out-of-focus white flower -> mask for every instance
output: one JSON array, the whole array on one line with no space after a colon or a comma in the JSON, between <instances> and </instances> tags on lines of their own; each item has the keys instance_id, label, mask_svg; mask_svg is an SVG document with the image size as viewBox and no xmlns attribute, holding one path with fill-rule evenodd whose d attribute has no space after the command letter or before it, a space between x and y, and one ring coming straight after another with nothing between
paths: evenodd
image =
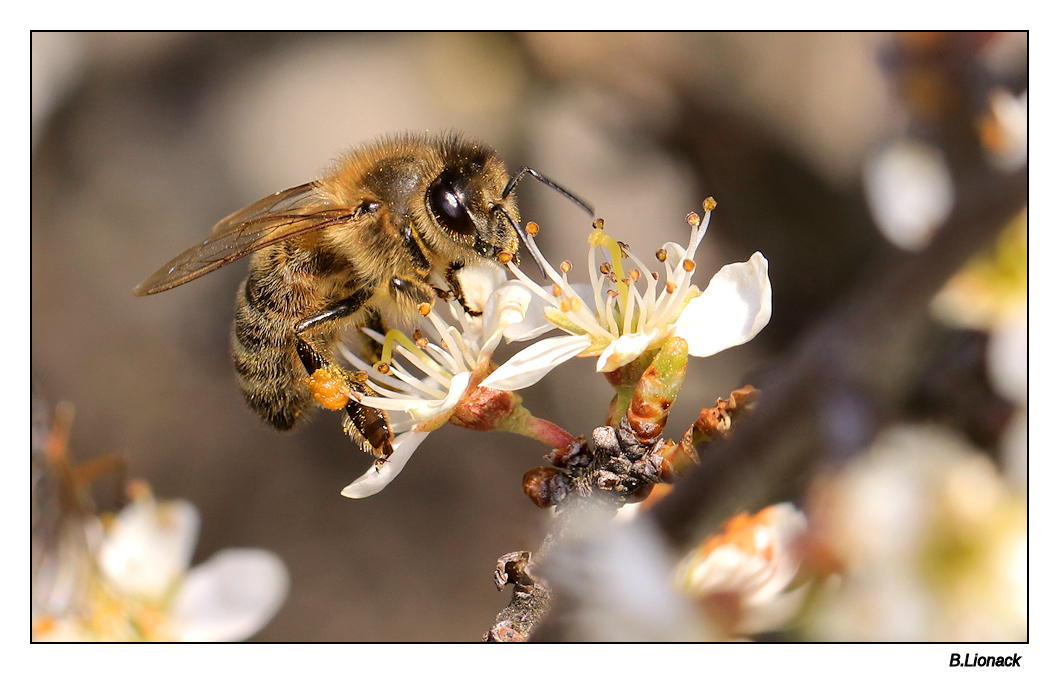
<instances>
[{"instance_id":1,"label":"out-of-focus white flower","mask_svg":"<svg viewBox=\"0 0 1059 674\"><path fill-rule=\"evenodd\" d=\"M199 566L189 569L199 528L199 513L189 501L157 502L145 485L137 487L138 497L107 524L97 557L98 573L90 589L90 597L85 614L57 619L38 615L33 630L33 640L64 641L235 641L247 638L267 624L286 598L289 580L284 563L273 553L258 549L224 549Z\"/></svg>"},{"instance_id":2,"label":"out-of-focus white flower","mask_svg":"<svg viewBox=\"0 0 1059 674\"><path fill-rule=\"evenodd\" d=\"M983 144L988 151L987 156L993 165L1000 170L1008 172L1014 171L1025 165L1028 155L1028 90L1017 97L1004 88L997 88L991 92L989 97L990 115L981 123L980 128Z\"/></svg>"},{"instance_id":3,"label":"out-of-focus white flower","mask_svg":"<svg viewBox=\"0 0 1059 674\"><path fill-rule=\"evenodd\" d=\"M700 613L686 595L672 584L673 561L668 544L649 518L637 518L619 525L591 509L587 509L573 525L573 535L562 537L540 567L541 574L553 590L563 596L563 630L570 640L592 642L670 642L715 641L724 637Z\"/></svg>"},{"instance_id":4,"label":"out-of-focus white flower","mask_svg":"<svg viewBox=\"0 0 1059 674\"><path fill-rule=\"evenodd\" d=\"M1001 456L1007 479L1014 485L1026 488L1028 440L1026 420L1028 401L1028 228L1025 210L999 236L993 249L976 257L951 279L933 301L931 306L932 314L940 321L958 328L974 329L990 333L986 355L988 374L995 390L1017 407L1001 442Z\"/></svg>"},{"instance_id":5,"label":"out-of-focus white flower","mask_svg":"<svg viewBox=\"0 0 1059 674\"><path fill-rule=\"evenodd\" d=\"M810 514L814 529L844 569L838 590L823 599L809 621L809 636L814 639L848 641L1017 641L1026 639L1028 589L1027 582L1027 516L1025 496L1008 488L991 461L945 427L925 426L894 427L882 433L870 450L823 484Z\"/></svg>"},{"instance_id":6,"label":"out-of-focus white flower","mask_svg":"<svg viewBox=\"0 0 1059 674\"><path fill-rule=\"evenodd\" d=\"M670 241L655 254L665 267L664 278L653 272L622 244L606 233L598 220L589 238L590 248L588 259L591 287L578 290L567 280L572 264L563 261L559 271L547 263L531 238L526 242L554 285L543 289L513 264L508 268L546 305L542 316L528 315L523 328L538 331L557 327L569 334L542 340L496 370L482 384L496 388L507 388L514 381L524 386L537 381L556 364L577 356L597 356L597 372L611 372L637 359L641 354L659 347L674 335L686 339L690 355L702 357L748 342L771 320L772 298L767 259L757 252L747 262L727 265L714 276L704 292L690 283L695 269L693 257L706 230L715 201L707 199L705 219L693 213L687 217L692 230L688 249ZM600 261L598 255L602 248L605 259ZM625 270L626 260L631 261L631 269Z\"/></svg>"},{"instance_id":7,"label":"out-of-focus white flower","mask_svg":"<svg viewBox=\"0 0 1059 674\"><path fill-rule=\"evenodd\" d=\"M455 297L444 303L451 319L445 320L442 311L431 310L421 321L413 339L394 329L384 336L367 328L363 331L383 345L382 368L373 368L343 345L339 349L347 361L367 373L378 396L355 395L361 404L388 411L395 436L392 454L375 462L371 468L341 492L348 498L363 498L378 493L394 479L429 433L449 421L480 430L500 429L526 434L548 442L557 427L529 416L509 391L534 383L515 376L508 380L509 388L491 391L480 384L493 369L492 355L506 331L522 322L531 305L532 295L522 284L506 280L503 269L490 265L468 266L459 273L467 307L482 314L476 317L465 312ZM503 396L504 405L498 405L508 416L474 417L471 406L483 407L484 397L494 401ZM517 335L518 339L530 339L540 332L523 331ZM392 359L398 354L408 366ZM559 431L568 443L569 436Z\"/></svg>"},{"instance_id":8,"label":"out-of-focus white flower","mask_svg":"<svg viewBox=\"0 0 1059 674\"><path fill-rule=\"evenodd\" d=\"M807 518L790 503L783 503L767 507L752 517L743 512L726 522L722 533L706 539L681 562L677 569L676 582L680 589L698 600L717 627L723 632L733 636L748 635L785 628L802 607L809 585L791 586L802 564L802 543L807 531Z\"/></svg>"},{"instance_id":9,"label":"out-of-focus white flower","mask_svg":"<svg viewBox=\"0 0 1059 674\"><path fill-rule=\"evenodd\" d=\"M993 249L977 256L968 263L952 278L933 300L931 306L932 315L940 321L958 328L967 328L990 332L1014 316L1025 318L1027 311L1028 285L1028 230L1027 215L1024 210L998 237Z\"/></svg>"},{"instance_id":10,"label":"out-of-focus white flower","mask_svg":"<svg viewBox=\"0 0 1059 674\"><path fill-rule=\"evenodd\" d=\"M886 238L897 247L912 251L920 250L929 243L935 231L951 211L954 201L954 188L951 176L941 151L936 147L908 139L893 141L869 159L864 171L865 191L876 225Z\"/></svg>"}]
</instances>

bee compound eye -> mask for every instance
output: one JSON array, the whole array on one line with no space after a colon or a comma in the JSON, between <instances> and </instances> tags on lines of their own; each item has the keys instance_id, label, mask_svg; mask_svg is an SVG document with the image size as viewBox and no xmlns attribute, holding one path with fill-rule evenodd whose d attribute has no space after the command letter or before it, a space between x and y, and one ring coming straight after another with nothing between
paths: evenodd
<instances>
[{"instance_id":1,"label":"bee compound eye","mask_svg":"<svg viewBox=\"0 0 1059 674\"><path fill-rule=\"evenodd\" d=\"M427 196L428 204L438 223L453 233L459 235L473 235L475 231L474 223L463 201L461 189L454 183L453 178L448 172L444 172L429 188Z\"/></svg>"}]
</instances>

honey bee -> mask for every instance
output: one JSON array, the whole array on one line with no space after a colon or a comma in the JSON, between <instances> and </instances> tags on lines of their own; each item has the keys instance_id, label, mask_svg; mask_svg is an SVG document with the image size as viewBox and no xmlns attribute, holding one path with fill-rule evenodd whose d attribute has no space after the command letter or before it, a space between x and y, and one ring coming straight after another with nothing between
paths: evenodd
<instances>
[{"instance_id":1,"label":"honey bee","mask_svg":"<svg viewBox=\"0 0 1059 674\"><path fill-rule=\"evenodd\" d=\"M405 320L427 310L435 298L451 292L468 312L456 272L469 263L518 261L518 239L528 240L512 190L523 175L531 175L592 213L592 208L531 168L523 168L511 177L494 149L454 133L442 136L406 134L373 141L341 156L321 179L273 194L219 221L208 238L179 255L133 290L136 295L150 295L181 285L250 254L249 275L238 288L231 344L233 361L247 405L277 429L291 430L315 399L325 404L313 381L339 382L347 416L346 431L361 448L384 460L392 451L393 434L386 412L358 404L355 394L370 394L365 378L347 374L333 363L333 350L342 328L379 323L382 316Z\"/></svg>"}]
</instances>

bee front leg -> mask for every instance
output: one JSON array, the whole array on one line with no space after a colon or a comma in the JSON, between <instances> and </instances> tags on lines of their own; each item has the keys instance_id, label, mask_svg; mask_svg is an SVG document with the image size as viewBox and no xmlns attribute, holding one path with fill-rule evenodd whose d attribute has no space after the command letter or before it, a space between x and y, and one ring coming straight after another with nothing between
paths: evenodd
<instances>
[{"instance_id":1,"label":"bee front leg","mask_svg":"<svg viewBox=\"0 0 1059 674\"><path fill-rule=\"evenodd\" d=\"M319 352L302 334L310 329L351 315L360 309L370 296L365 290L351 296L299 321L294 328L297 352L309 376L309 388L317 402L328 409L345 409L348 419L344 426L346 431L361 449L383 459L392 453L393 433L385 411L365 406L356 400L356 395L373 395L372 391L358 377L350 375Z\"/></svg>"}]
</instances>

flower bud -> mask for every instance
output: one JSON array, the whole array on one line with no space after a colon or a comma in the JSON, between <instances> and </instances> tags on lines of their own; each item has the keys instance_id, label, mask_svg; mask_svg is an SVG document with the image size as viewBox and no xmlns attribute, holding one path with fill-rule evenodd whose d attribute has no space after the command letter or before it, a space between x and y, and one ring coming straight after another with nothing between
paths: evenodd
<instances>
[{"instance_id":1,"label":"flower bud","mask_svg":"<svg viewBox=\"0 0 1059 674\"><path fill-rule=\"evenodd\" d=\"M527 472L523 479L523 489L527 496L540 508L546 508L555 505L563 499L567 493L566 476L562 471L552 467L537 467Z\"/></svg>"},{"instance_id":2,"label":"flower bud","mask_svg":"<svg viewBox=\"0 0 1059 674\"><path fill-rule=\"evenodd\" d=\"M637 384L626 414L627 425L640 445L651 445L663 431L667 421L670 407L680 392L686 371L688 354L687 342L683 338L674 337L667 340Z\"/></svg>"}]
</instances>

